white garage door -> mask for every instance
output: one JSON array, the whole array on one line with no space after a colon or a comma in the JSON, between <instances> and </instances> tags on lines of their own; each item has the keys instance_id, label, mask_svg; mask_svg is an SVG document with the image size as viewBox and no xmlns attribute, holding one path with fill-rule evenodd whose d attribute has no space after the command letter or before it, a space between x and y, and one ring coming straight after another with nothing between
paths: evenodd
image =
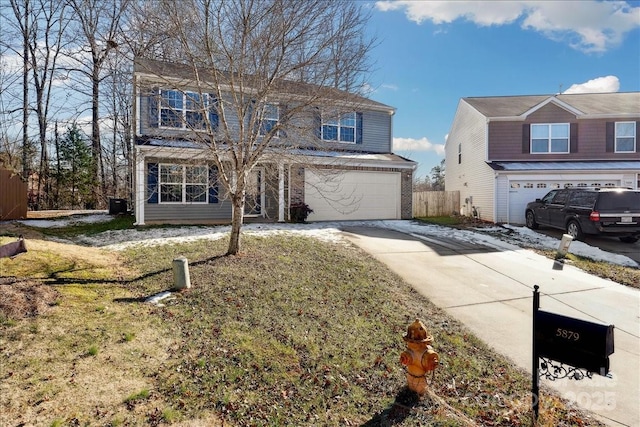
<instances>
[{"instance_id":1,"label":"white garage door","mask_svg":"<svg viewBox=\"0 0 640 427\"><path fill-rule=\"evenodd\" d=\"M315 171L305 170L305 203L314 211L308 216L308 221L351 220L390 219L400 219L401 213L400 205L401 197L401 174L396 172L338 171Z\"/></svg>"},{"instance_id":2,"label":"white garage door","mask_svg":"<svg viewBox=\"0 0 640 427\"><path fill-rule=\"evenodd\" d=\"M514 180L509 182L509 223L514 224L525 224L525 211L527 203L533 201L537 198L541 198L550 191L557 188L578 187L593 187L598 186L602 187L615 186L620 186L620 180L560 180L533 180Z\"/></svg>"}]
</instances>

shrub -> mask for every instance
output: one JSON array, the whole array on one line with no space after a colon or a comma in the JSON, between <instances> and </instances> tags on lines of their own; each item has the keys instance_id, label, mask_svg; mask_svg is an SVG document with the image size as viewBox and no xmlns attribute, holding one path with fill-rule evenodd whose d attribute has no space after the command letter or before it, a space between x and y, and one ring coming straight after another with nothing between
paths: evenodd
<instances>
[{"instance_id":1,"label":"shrub","mask_svg":"<svg viewBox=\"0 0 640 427\"><path fill-rule=\"evenodd\" d=\"M308 204L302 203L295 203L290 205L290 221L297 223L304 223L308 217L309 213L313 212L313 210L309 208Z\"/></svg>"}]
</instances>

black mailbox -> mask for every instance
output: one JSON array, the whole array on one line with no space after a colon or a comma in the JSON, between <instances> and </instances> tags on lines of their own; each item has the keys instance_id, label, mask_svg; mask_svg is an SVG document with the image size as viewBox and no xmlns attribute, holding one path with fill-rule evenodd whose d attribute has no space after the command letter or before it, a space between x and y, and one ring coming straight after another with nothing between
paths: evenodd
<instances>
[{"instance_id":1,"label":"black mailbox","mask_svg":"<svg viewBox=\"0 0 640 427\"><path fill-rule=\"evenodd\" d=\"M535 314L536 318L535 335L537 353L541 356L569 365L604 375L609 372L609 356L614 353L614 326L595 323L539 310Z\"/></svg>"}]
</instances>

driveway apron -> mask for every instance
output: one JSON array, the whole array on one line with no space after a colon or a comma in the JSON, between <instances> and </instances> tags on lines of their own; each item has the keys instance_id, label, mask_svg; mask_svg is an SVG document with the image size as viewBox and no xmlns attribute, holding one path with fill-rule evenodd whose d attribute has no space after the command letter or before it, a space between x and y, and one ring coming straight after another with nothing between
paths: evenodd
<instances>
[{"instance_id":1,"label":"driveway apron","mask_svg":"<svg viewBox=\"0 0 640 427\"><path fill-rule=\"evenodd\" d=\"M532 294L534 285L540 286L541 297L540 304L543 310L595 322L614 325L615 352L611 357L611 378L594 375L592 380L540 380L541 385L554 388L565 398L592 412L602 421L611 426L640 426L640 293L635 289L593 276L566 264L561 270L553 268L554 262L531 251L512 246L501 250L449 239L444 240L435 235L412 235L384 229L353 226L343 228L345 236L352 242L385 264L422 294L463 323L477 336L525 370L531 372L532 350Z\"/></svg>"}]
</instances>

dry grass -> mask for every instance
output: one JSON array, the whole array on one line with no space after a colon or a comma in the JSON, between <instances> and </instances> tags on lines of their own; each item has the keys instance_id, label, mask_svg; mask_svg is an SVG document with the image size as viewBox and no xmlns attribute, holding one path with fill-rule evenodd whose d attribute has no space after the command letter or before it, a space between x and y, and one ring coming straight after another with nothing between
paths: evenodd
<instances>
[{"instance_id":1,"label":"dry grass","mask_svg":"<svg viewBox=\"0 0 640 427\"><path fill-rule=\"evenodd\" d=\"M225 257L225 241L133 249L119 256L95 249L43 242L27 242L30 252L0 265L12 269L12 275L31 277L33 287L45 285L56 292L55 303L34 317L19 318L7 312L0 330L0 425L163 425L204 426L228 425L363 426L484 425L529 426L529 376L490 349L381 265L354 247L289 236L246 238L241 256ZM432 394L420 400L406 391L404 373L398 361L405 329L416 314L426 320L442 362L431 388ZM180 254L189 257L192 287L161 308L142 303L145 297L172 286L171 260ZM599 425L587 416L567 406L551 392L543 400L541 426Z\"/></svg>"}]
</instances>

